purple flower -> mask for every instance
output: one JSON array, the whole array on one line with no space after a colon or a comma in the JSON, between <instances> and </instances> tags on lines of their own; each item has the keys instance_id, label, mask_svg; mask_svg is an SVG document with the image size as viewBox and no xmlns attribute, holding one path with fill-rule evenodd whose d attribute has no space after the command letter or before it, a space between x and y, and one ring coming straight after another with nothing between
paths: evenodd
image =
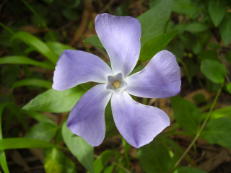
<instances>
[{"instance_id":1,"label":"purple flower","mask_svg":"<svg viewBox=\"0 0 231 173\"><path fill-rule=\"evenodd\" d=\"M132 71L137 63L140 51L141 26L138 20L132 17L126 16L115 16L108 14L98 14L95 20L95 28L98 36L109 56L111 63L111 68L97 56L83 51L69 50L64 51L57 63L53 80L53 89L58 90L65 90L86 82L92 81L100 83L93 87L88 91L82 97L74 107L68 118L67 125L72 132L84 138L90 145L97 146L101 144L105 136L105 120L104 116L105 108L111 98L111 107L115 124L120 133L126 140L129 144L137 148L149 143L163 130L170 125L170 121L166 113L158 108L141 104L132 99L130 95L147 98L162 98L176 95L180 90L181 83L180 74L180 69L173 54L166 50L161 51L156 54L146 66L143 70L128 76Z\"/></svg>"}]
</instances>

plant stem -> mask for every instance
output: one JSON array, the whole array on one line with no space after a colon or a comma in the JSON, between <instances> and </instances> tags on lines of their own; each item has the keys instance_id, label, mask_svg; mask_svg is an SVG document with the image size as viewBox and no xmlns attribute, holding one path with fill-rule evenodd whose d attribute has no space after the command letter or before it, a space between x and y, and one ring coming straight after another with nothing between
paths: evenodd
<instances>
[{"instance_id":1,"label":"plant stem","mask_svg":"<svg viewBox=\"0 0 231 173\"><path fill-rule=\"evenodd\" d=\"M206 126L211 116L212 112L216 105L218 98L219 97L222 90L222 86L224 85L222 85L219 90L218 90L214 99L212 103L208 113L207 116L203 122L201 126L197 132L195 136L189 145L181 156L177 161L174 166L175 169L181 162L187 154L191 149L196 142L200 136L202 132Z\"/></svg>"}]
</instances>

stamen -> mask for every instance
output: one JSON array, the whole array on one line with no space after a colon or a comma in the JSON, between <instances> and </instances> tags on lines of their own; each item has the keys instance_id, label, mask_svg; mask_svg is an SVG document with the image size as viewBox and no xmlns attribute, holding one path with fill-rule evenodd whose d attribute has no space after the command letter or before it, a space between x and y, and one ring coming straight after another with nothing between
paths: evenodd
<instances>
[{"instance_id":1,"label":"stamen","mask_svg":"<svg viewBox=\"0 0 231 173\"><path fill-rule=\"evenodd\" d=\"M115 80L112 84L112 85L115 89L120 88L121 84L122 83L118 80Z\"/></svg>"}]
</instances>

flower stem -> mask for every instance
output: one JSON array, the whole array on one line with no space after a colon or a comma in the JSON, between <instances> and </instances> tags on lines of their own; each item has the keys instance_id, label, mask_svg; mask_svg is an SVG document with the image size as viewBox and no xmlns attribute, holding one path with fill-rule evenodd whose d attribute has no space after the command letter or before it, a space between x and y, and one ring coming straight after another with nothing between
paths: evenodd
<instances>
[{"instance_id":1,"label":"flower stem","mask_svg":"<svg viewBox=\"0 0 231 173\"><path fill-rule=\"evenodd\" d=\"M215 107L217 103L218 97L220 96L222 89L222 85L219 90L218 90L214 99L212 103L206 118L204 120L201 126L197 132L195 136L189 145L181 156L177 161L174 166L174 169L178 166L187 154L191 149L196 142L200 136L202 132L206 126L212 114L212 112Z\"/></svg>"}]
</instances>

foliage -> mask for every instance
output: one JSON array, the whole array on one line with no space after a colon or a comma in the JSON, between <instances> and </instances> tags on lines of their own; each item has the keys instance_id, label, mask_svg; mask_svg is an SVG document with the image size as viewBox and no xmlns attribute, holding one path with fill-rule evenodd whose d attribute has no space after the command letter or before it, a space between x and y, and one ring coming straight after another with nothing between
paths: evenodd
<instances>
[{"instance_id":1,"label":"foliage","mask_svg":"<svg viewBox=\"0 0 231 173\"><path fill-rule=\"evenodd\" d=\"M209 153L208 147L218 152L224 149L230 152L231 146L231 84L230 80L231 58L231 16L230 12L231 2L226 0L137 0L136 3L132 1L114 1L106 2L98 0L93 1L73 0L64 1L60 0L20 1L15 0L0 2L0 76L1 80L0 87L1 92L0 99L0 163L3 173L22 171L17 169L17 165L24 168L28 153L40 161L37 166L42 166L42 172L70 173L81 172L98 173L129 172L166 173L172 172L177 173L203 173L209 171L207 167L203 167L202 160L210 160L203 153ZM120 137L113 124L110 111L106 111L107 130L106 139L102 145L94 149L80 137L72 134L66 126L67 114L83 94L92 84L83 84L75 88L64 91L51 90L53 70L59 57L65 49L81 49L93 52L106 59L104 50L94 31L94 19L95 13L107 12L118 15L125 15L136 16L142 25L142 37L140 58L137 67L134 71L138 71L159 51L163 49L171 50L176 56L182 71L182 90L179 95L170 99L157 99L153 104L153 100L145 99L140 101L159 106L170 114L172 125L161 134L151 143L139 149L135 149L130 146ZM18 152L22 161L12 164L16 156L11 156L11 150ZM75 33L79 33L79 39L73 41ZM189 145L193 146L193 150L186 150Z\"/></svg>"}]
</instances>

